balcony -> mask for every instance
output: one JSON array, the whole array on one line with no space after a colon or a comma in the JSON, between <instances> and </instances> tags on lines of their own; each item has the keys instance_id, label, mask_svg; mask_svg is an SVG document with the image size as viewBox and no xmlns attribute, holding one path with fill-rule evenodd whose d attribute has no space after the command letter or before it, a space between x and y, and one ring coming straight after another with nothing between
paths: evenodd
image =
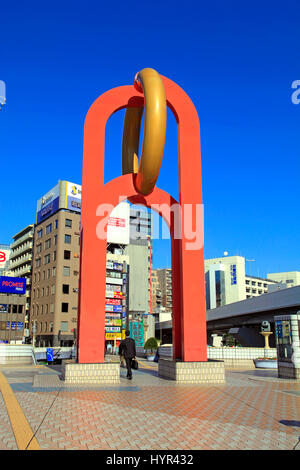
<instances>
[{"instance_id":1,"label":"balcony","mask_svg":"<svg viewBox=\"0 0 300 470\"><path fill-rule=\"evenodd\" d=\"M32 253L28 253L27 255L21 256L13 261L12 259L10 267L13 270L20 266L20 267L23 265L32 261Z\"/></svg>"},{"instance_id":2,"label":"balcony","mask_svg":"<svg viewBox=\"0 0 300 470\"><path fill-rule=\"evenodd\" d=\"M34 234L34 230L31 230L31 231L27 233L21 237L16 240L16 241L11 244L11 249L15 248L16 247L22 243L27 240L33 239Z\"/></svg>"},{"instance_id":3,"label":"balcony","mask_svg":"<svg viewBox=\"0 0 300 470\"><path fill-rule=\"evenodd\" d=\"M22 253L31 252L32 252L33 248L33 246L32 242L28 242L28 243L22 245L16 249L15 249L11 252L10 259L12 260L16 258L22 254Z\"/></svg>"}]
</instances>

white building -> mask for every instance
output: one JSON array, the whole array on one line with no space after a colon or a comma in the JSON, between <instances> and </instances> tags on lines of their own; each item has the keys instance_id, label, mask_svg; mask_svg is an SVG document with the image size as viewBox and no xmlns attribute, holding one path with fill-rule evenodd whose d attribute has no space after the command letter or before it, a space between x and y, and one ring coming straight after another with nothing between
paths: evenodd
<instances>
[{"instance_id":1,"label":"white building","mask_svg":"<svg viewBox=\"0 0 300 470\"><path fill-rule=\"evenodd\" d=\"M274 280L279 283L285 283L287 288L296 286L300 285L300 272L298 271L291 271L291 272L271 273L267 274L267 278L270 279Z\"/></svg>"},{"instance_id":2,"label":"white building","mask_svg":"<svg viewBox=\"0 0 300 470\"><path fill-rule=\"evenodd\" d=\"M207 309L213 309L222 306L264 294L268 292L268 286L272 284L277 284L276 280L259 278L254 276L246 275L245 270L245 258L240 256L227 256L218 258L210 259L205 260L205 272L206 294L206 299Z\"/></svg>"}]
</instances>

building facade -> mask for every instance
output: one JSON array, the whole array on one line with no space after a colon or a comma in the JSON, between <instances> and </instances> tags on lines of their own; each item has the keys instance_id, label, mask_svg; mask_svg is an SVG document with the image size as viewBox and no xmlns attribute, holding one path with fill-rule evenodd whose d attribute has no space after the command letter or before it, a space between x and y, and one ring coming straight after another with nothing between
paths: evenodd
<instances>
[{"instance_id":1,"label":"building facade","mask_svg":"<svg viewBox=\"0 0 300 470\"><path fill-rule=\"evenodd\" d=\"M229 256L205 260L205 273L206 295L206 302L208 310L268 293L268 289L269 285L273 285L277 282L270 279L266 279L248 275L245 272L245 258L240 256Z\"/></svg>"},{"instance_id":2,"label":"building facade","mask_svg":"<svg viewBox=\"0 0 300 470\"><path fill-rule=\"evenodd\" d=\"M285 284L287 288L292 287L294 287L300 285L300 272L298 271L290 271L292 272L271 273L267 274L267 278L276 281L276 282Z\"/></svg>"},{"instance_id":3,"label":"building facade","mask_svg":"<svg viewBox=\"0 0 300 470\"><path fill-rule=\"evenodd\" d=\"M25 336L29 337L30 308L31 296L32 274L33 240L34 242L34 224L30 224L16 234L13 238L13 243L11 244L10 263L10 270L12 275L16 277L26 277L26 295L25 318Z\"/></svg>"}]
</instances>

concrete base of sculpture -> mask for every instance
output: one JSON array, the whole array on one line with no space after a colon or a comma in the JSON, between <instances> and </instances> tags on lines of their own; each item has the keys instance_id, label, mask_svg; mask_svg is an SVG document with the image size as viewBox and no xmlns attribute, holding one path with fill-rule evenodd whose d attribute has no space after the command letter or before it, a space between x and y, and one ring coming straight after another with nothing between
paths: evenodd
<instances>
[{"instance_id":1,"label":"concrete base of sculpture","mask_svg":"<svg viewBox=\"0 0 300 470\"><path fill-rule=\"evenodd\" d=\"M62 372L62 378L67 385L104 384L116 384L120 383L120 363L106 363L84 364L79 364L74 362L70 362L66 361L63 365Z\"/></svg>"},{"instance_id":2,"label":"concrete base of sculpture","mask_svg":"<svg viewBox=\"0 0 300 470\"><path fill-rule=\"evenodd\" d=\"M177 383L184 384L221 384L226 382L225 375L224 361L215 361L209 360L206 362L183 362L160 358L158 365L158 375L163 378L176 381Z\"/></svg>"}]
</instances>

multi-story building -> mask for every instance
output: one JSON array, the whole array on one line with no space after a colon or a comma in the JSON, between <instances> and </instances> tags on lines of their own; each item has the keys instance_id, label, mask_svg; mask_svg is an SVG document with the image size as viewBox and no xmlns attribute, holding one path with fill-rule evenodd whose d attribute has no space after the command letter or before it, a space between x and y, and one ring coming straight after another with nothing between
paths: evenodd
<instances>
[{"instance_id":1,"label":"multi-story building","mask_svg":"<svg viewBox=\"0 0 300 470\"><path fill-rule=\"evenodd\" d=\"M271 273L267 274L267 278L276 281L276 282L285 284L287 288L296 286L300 285L300 272L298 271L290 271L292 272L287 272Z\"/></svg>"},{"instance_id":2,"label":"multi-story building","mask_svg":"<svg viewBox=\"0 0 300 470\"><path fill-rule=\"evenodd\" d=\"M25 319L26 336L28 334L30 317L31 286L32 270L33 242L34 238L34 224L30 224L16 234L13 238L13 243L11 244L10 265L10 269L13 276L26 278L26 296Z\"/></svg>"},{"instance_id":3,"label":"multi-story building","mask_svg":"<svg viewBox=\"0 0 300 470\"><path fill-rule=\"evenodd\" d=\"M37 202L37 218L34 239L33 267L30 323L31 337L35 331L36 345L43 346L68 346L73 344L77 325L78 296L80 239L80 231L81 187L65 181L61 181Z\"/></svg>"},{"instance_id":4,"label":"multi-story building","mask_svg":"<svg viewBox=\"0 0 300 470\"><path fill-rule=\"evenodd\" d=\"M172 312L172 270L169 268L165 268L163 269L159 269L153 270L154 274L154 279L157 279L159 287L160 299L161 300L160 305L162 307L167 311Z\"/></svg>"},{"instance_id":5,"label":"multi-story building","mask_svg":"<svg viewBox=\"0 0 300 470\"><path fill-rule=\"evenodd\" d=\"M228 256L205 260L205 273L206 295L206 301L207 309L213 309L217 307L236 302L264 294L268 292L268 286L276 284L275 280L260 278L254 276L246 275L245 270L245 258L240 256Z\"/></svg>"}]
</instances>

